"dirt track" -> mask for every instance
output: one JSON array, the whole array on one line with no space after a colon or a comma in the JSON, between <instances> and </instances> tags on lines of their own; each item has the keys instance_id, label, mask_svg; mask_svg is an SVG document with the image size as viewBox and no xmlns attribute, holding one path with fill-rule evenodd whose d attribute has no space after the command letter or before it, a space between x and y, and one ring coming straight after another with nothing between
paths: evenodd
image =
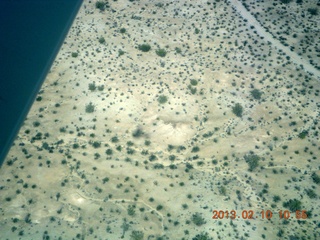
<instances>
[{"instance_id":1,"label":"dirt track","mask_svg":"<svg viewBox=\"0 0 320 240\"><path fill-rule=\"evenodd\" d=\"M233 7L243 18L248 20L248 24L255 27L256 32L261 36L267 41L271 42L271 44L275 47L280 50L281 49L286 55L290 57L291 61L299 66L303 66L304 70L309 73L314 75L319 81L320 79L320 71L318 70L314 67L305 59L300 56L296 53L291 51L288 47L284 46L281 42L274 38L271 34L267 32L261 24L256 20L254 16L252 16L250 12L248 12L244 6L237 0L229 0L229 2Z\"/></svg>"}]
</instances>

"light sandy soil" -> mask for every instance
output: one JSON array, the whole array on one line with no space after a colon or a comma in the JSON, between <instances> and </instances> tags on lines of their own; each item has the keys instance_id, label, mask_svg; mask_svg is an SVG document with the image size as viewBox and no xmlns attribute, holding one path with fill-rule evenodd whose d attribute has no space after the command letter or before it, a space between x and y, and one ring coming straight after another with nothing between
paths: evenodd
<instances>
[{"instance_id":1,"label":"light sandy soil","mask_svg":"<svg viewBox=\"0 0 320 240\"><path fill-rule=\"evenodd\" d=\"M320 191L319 150L319 72L302 57L291 51L274 38L236 1L109 1L110 7L100 12L95 6L95 1L85 0L41 90L0 171L0 219L1 239L221 239L319 239L319 195ZM307 210L308 219L296 219L295 210ZM225 211L222 219L212 219L214 210ZM280 219L279 211L291 212L288 220ZM151 48L147 53L138 49L140 44L149 44ZM236 116L234 108L238 102L242 107L242 114ZM237 211L236 219L225 218L232 209ZM271 220L261 217L268 209L273 213ZM165 49L166 55L162 57L155 52L158 48ZM90 103L94 106L92 112L86 110ZM246 219L251 212L255 214L253 219ZM254 97L253 89L262 95ZM161 103L161 96L168 100ZM78 57L72 57L72 53L78 53Z\"/></svg>"}]
</instances>

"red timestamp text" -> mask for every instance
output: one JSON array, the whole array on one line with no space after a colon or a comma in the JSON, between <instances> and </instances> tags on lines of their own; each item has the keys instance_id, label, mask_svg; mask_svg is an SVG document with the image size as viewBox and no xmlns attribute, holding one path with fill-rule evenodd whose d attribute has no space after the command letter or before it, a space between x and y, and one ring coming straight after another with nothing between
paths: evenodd
<instances>
[{"instance_id":1,"label":"red timestamp text","mask_svg":"<svg viewBox=\"0 0 320 240\"><path fill-rule=\"evenodd\" d=\"M307 211L305 210L296 210L295 213L292 213L288 210L280 210L276 212L269 210L263 210L259 212L256 212L252 210L244 210L240 211L232 210L231 211L225 210L213 210L212 213L213 214L212 219L261 219L265 219L269 220L275 215L279 216L279 219L288 219L292 218L299 219L306 219L308 218Z\"/></svg>"}]
</instances>

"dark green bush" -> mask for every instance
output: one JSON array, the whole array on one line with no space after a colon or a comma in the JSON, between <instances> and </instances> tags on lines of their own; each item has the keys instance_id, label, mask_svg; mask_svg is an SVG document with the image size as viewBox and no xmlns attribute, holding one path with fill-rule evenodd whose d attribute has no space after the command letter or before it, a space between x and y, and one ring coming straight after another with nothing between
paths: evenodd
<instances>
[{"instance_id":1,"label":"dark green bush","mask_svg":"<svg viewBox=\"0 0 320 240\"><path fill-rule=\"evenodd\" d=\"M168 99L167 98L166 96L162 95L160 97L159 95L158 101L161 105L162 104L166 103Z\"/></svg>"},{"instance_id":2,"label":"dark green bush","mask_svg":"<svg viewBox=\"0 0 320 240\"><path fill-rule=\"evenodd\" d=\"M257 89L255 89L250 92L252 97L257 100L260 100L261 98L262 92Z\"/></svg>"},{"instance_id":3,"label":"dark green bush","mask_svg":"<svg viewBox=\"0 0 320 240\"><path fill-rule=\"evenodd\" d=\"M138 46L138 49L143 52L147 52L150 51L151 47L149 44L142 44Z\"/></svg>"},{"instance_id":4,"label":"dark green bush","mask_svg":"<svg viewBox=\"0 0 320 240\"><path fill-rule=\"evenodd\" d=\"M303 132L299 133L298 137L301 139L304 139L308 134L308 132L306 131L301 131Z\"/></svg>"},{"instance_id":5,"label":"dark green bush","mask_svg":"<svg viewBox=\"0 0 320 240\"><path fill-rule=\"evenodd\" d=\"M96 8L102 11L104 11L106 6L106 3L102 1L97 1L95 4Z\"/></svg>"},{"instance_id":6,"label":"dark green bush","mask_svg":"<svg viewBox=\"0 0 320 240\"><path fill-rule=\"evenodd\" d=\"M99 39L99 43L104 44L106 42L104 37L100 37Z\"/></svg>"},{"instance_id":7,"label":"dark green bush","mask_svg":"<svg viewBox=\"0 0 320 240\"><path fill-rule=\"evenodd\" d=\"M95 91L96 90L96 86L94 81L93 83L89 83L88 87L89 85L89 90L91 91Z\"/></svg>"},{"instance_id":8,"label":"dark green bush","mask_svg":"<svg viewBox=\"0 0 320 240\"><path fill-rule=\"evenodd\" d=\"M95 107L92 103L91 101L90 103L86 105L85 110L86 113L90 113L94 112L95 108Z\"/></svg>"},{"instance_id":9,"label":"dark green bush","mask_svg":"<svg viewBox=\"0 0 320 240\"><path fill-rule=\"evenodd\" d=\"M143 133L142 129L138 128L137 129L133 131L132 136L136 138L142 137L141 136L145 133Z\"/></svg>"},{"instance_id":10,"label":"dark green bush","mask_svg":"<svg viewBox=\"0 0 320 240\"><path fill-rule=\"evenodd\" d=\"M243 112L243 108L240 103L236 103L232 108L233 113L238 117L242 117Z\"/></svg>"},{"instance_id":11,"label":"dark green bush","mask_svg":"<svg viewBox=\"0 0 320 240\"><path fill-rule=\"evenodd\" d=\"M190 81L191 85L196 86L198 83L198 81L194 79L193 79L191 80Z\"/></svg>"},{"instance_id":12,"label":"dark green bush","mask_svg":"<svg viewBox=\"0 0 320 240\"><path fill-rule=\"evenodd\" d=\"M167 53L165 49L157 49L156 52L157 55L161 57L165 57Z\"/></svg>"},{"instance_id":13,"label":"dark green bush","mask_svg":"<svg viewBox=\"0 0 320 240\"><path fill-rule=\"evenodd\" d=\"M177 54L179 54L183 51L178 47L176 47L175 50Z\"/></svg>"},{"instance_id":14,"label":"dark green bush","mask_svg":"<svg viewBox=\"0 0 320 240\"><path fill-rule=\"evenodd\" d=\"M75 58L78 57L78 53L76 52L72 52L71 56Z\"/></svg>"}]
</instances>

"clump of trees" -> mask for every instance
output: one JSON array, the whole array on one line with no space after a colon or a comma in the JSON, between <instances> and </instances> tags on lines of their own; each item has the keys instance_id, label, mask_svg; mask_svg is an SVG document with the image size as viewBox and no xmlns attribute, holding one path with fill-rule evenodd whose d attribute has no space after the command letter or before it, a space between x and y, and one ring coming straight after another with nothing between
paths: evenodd
<instances>
[{"instance_id":1,"label":"clump of trees","mask_svg":"<svg viewBox=\"0 0 320 240\"><path fill-rule=\"evenodd\" d=\"M293 0L280 0L281 2L282 3L287 4L291 2Z\"/></svg>"},{"instance_id":2,"label":"clump of trees","mask_svg":"<svg viewBox=\"0 0 320 240\"><path fill-rule=\"evenodd\" d=\"M299 210L303 209L301 207L301 203L302 205L301 201L300 201L296 199L292 199L288 200L289 201L283 203L283 207L287 208L292 212L294 212L298 210Z\"/></svg>"},{"instance_id":3,"label":"clump of trees","mask_svg":"<svg viewBox=\"0 0 320 240\"><path fill-rule=\"evenodd\" d=\"M194 238L193 236L192 240L213 240L213 238L209 236L207 232L203 232L204 233L197 234Z\"/></svg>"},{"instance_id":4,"label":"clump of trees","mask_svg":"<svg viewBox=\"0 0 320 240\"><path fill-rule=\"evenodd\" d=\"M241 104L240 103L236 103L232 108L232 112L238 117L242 117L243 112L243 108Z\"/></svg>"},{"instance_id":5,"label":"clump of trees","mask_svg":"<svg viewBox=\"0 0 320 240\"><path fill-rule=\"evenodd\" d=\"M144 236L144 233L141 231L133 230L130 236L130 239L133 240L143 240Z\"/></svg>"},{"instance_id":6,"label":"clump of trees","mask_svg":"<svg viewBox=\"0 0 320 240\"><path fill-rule=\"evenodd\" d=\"M191 220L196 226L200 226L206 223L205 219L202 217L202 214L197 212L198 213L193 214Z\"/></svg>"},{"instance_id":7,"label":"clump of trees","mask_svg":"<svg viewBox=\"0 0 320 240\"><path fill-rule=\"evenodd\" d=\"M318 15L318 9L316 8L310 8L307 10L311 15L314 15L312 16Z\"/></svg>"},{"instance_id":8,"label":"clump of trees","mask_svg":"<svg viewBox=\"0 0 320 240\"><path fill-rule=\"evenodd\" d=\"M314 172L311 176L312 179L314 183L319 184L320 184L320 176L318 175Z\"/></svg>"},{"instance_id":9,"label":"clump of trees","mask_svg":"<svg viewBox=\"0 0 320 240\"><path fill-rule=\"evenodd\" d=\"M259 162L260 158L259 156L253 153L252 153L245 155L244 158L247 163L249 167L248 171L252 171L259 166Z\"/></svg>"}]
</instances>

